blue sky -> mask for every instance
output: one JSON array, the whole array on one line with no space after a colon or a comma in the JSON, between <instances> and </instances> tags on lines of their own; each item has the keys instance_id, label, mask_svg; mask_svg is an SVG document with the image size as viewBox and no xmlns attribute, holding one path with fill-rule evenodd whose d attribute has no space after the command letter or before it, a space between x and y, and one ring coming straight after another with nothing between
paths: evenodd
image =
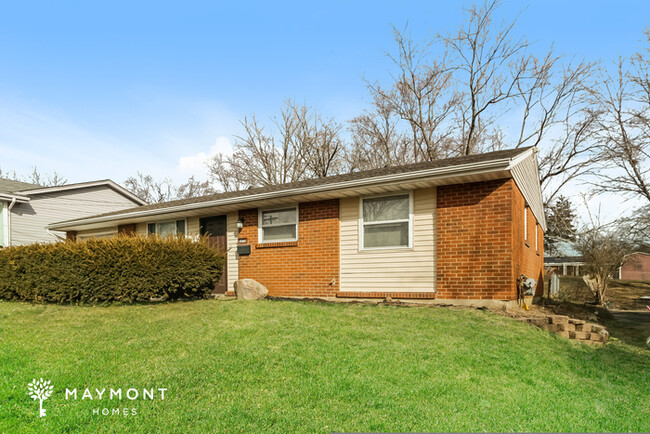
<instances>
[{"instance_id":1,"label":"blue sky","mask_svg":"<svg viewBox=\"0 0 650 434\"><path fill-rule=\"evenodd\" d=\"M263 119L276 112L288 97L315 106L325 114L345 121L366 107L367 92L362 78L385 80L390 66L383 53L393 47L390 24L403 27L407 22L415 40L425 40L435 33L449 31L462 24L464 1L272 2L18 2L2 2L0 12L0 168L26 174L34 164L44 172L58 171L72 182L109 177L119 182L138 171L180 180L192 175L205 176L201 161L214 150L227 150L232 137L240 131L238 122L244 115L254 113ZM498 14L508 19L523 10L518 29L541 52L554 43L557 51L571 57L610 61L639 49L643 29L650 24L650 1L541 1L519 2L505 0Z\"/></svg>"}]
</instances>

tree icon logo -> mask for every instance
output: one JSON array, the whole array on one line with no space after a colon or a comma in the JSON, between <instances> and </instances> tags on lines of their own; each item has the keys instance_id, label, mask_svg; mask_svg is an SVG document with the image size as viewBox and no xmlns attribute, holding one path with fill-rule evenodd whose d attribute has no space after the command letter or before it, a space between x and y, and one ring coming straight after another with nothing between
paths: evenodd
<instances>
[{"instance_id":1,"label":"tree icon logo","mask_svg":"<svg viewBox=\"0 0 650 434\"><path fill-rule=\"evenodd\" d=\"M39 404L40 410L39 417L46 417L46 411L43 407L43 401L47 399L52 394L53 390L53 386L49 380L45 382L41 377L40 380L33 379L31 383L28 384L28 395L34 400L39 400Z\"/></svg>"}]
</instances>

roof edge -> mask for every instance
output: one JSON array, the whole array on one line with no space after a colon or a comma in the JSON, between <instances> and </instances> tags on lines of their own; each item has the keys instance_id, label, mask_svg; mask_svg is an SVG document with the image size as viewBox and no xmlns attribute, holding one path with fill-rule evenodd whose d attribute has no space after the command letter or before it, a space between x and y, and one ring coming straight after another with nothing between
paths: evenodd
<instances>
[{"instance_id":1,"label":"roof edge","mask_svg":"<svg viewBox=\"0 0 650 434\"><path fill-rule=\"evenodd\" d=\"M122 186L109 179L101 180L57 186L45 187L32 189L22 190L15 192L27 196L42 194L86 188L101 186L105 185L133 201L139 205L146 205L146 202Z\"/></svg>"},{"instance_id":2,"label":"roof edge","mask_svg":"<svg viewBox=\"0 0 650 434\"><path fill-rule=\"evenodd\" d=\"M128 212L104 216L92 217L53 223L46 228L61 230L71 226L100 223L132 217L143 217L182 211L251 202L261 200L340 189L365 186L395 181L407 181L430 177L443 177L450 174L467 175L508 170L511 164L512 157L497 159L459 165L386 175L360 179L306 187L299 187L291 189L220 199L141 211L135 210Z\"/></svg>"}]
</instances>

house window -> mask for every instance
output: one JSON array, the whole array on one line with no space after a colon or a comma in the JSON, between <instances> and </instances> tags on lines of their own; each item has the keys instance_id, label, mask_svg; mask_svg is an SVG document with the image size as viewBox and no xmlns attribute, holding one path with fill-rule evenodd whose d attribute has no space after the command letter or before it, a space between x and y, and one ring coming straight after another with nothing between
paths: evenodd
<instances>
[{"instance_id":1,"label":"house window","mask_svg":"<svg viewBox=\"0 0 650 434\"><path fill-rule=\"evenodd\" d=\"M180 220L162 221L163 222L149 223L147 226L147 231L149 235L156 234L162 237L165 237L169 235L186 234L186 229L185 231L186 224L185 219Z\"/></svg>"},{"instance_id":2,"label":"house window","mask_svg":"<svg viewBox=\"0 0 650 434\"><path fill-rule=\"evenodd\" d=\"M361 249L402 248L411 246L411 233L412 197L410 193L388 196L363 198L361 205L361 220L360 224L361 242Z\"/></svg>"},{"instance_id":3,"label":"house window","mask_svg":"<svg viewBox=\"0 0 650 434\"><path fill-rule=\"evenodd\" d=\"M298 238L298 206L293 207L263 210L259 211L259 238L261 243L268 242L273 242L296 241Z\"/></svg>"},{"instance_id":4,"label":"house window","mask_svg":"<svg viewBox=\"0 0 650 434\"><path fill-rule=\"evenodd\" d=\"M526 205L524 208L524 239L527 243L528 239L528 208Z\"/></svg>"}]
</instances>

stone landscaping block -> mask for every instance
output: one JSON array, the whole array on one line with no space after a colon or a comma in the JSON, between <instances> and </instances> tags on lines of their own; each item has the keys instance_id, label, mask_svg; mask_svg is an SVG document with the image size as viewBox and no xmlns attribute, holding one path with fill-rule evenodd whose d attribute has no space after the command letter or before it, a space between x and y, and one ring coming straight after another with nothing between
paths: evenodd
<instances>
[{"instance_id":1,"label":"stone landscaping block","mask_svg":"<svg viewBox=\"0 0 650 434\"><path fill-rule=\"evenodd\" d=\"M583 324L586 322L583 320L578 319L570 318L569 321L570 324L579 325L579 324Z\"/></svg>"},{"instance_id":2,"label":"stone landscaping block","mask_svg":"<svg viewBox=\"0 0 650 434\"><path fill-rule=\"evenodd\" d=\"M548 324L548 319L544 317L545 318L529 318L528 322L539 327L541 327Z\"/></svg>"},{"instance_id":3,"label":"stone landscaping block","mask_svg":"<svg viewBox=\"0 0 650 434\"><path fill-rule=\"evenodd\" d=\"M591 333L590 340L594 342L604 342L605 340L603 335L596 333Z\"/></svg>"},{"instance_id":4,"label":"stone landscaping block","mask_svg":"<svg viewBox=\"0 0 650 434\"><path fill-rule=\"evenodd\" d=\"M568 324L569 322L569 318L565 316L559 315L552 315L551 317L550 315L551 324Z\"/></svg>"},{"instance_id":5,"label":"stone landscaping block","mask_svg":"<svg viewBox=\"0 0 650 434\"><path fill-rule=\"evenodd\" d=\"M604 330L606 329L602 326L595 324L591 324L591 331L598 333Z\"/></svg>"},{"instance_id":6,"label":"stone landscaping block","mask_svg":"<svg viewBox=\"0 0 650 434\"><path fill-rule=\"evenodd\" d=\"M562 337L566 338L570 338L569 331L559 331L555 333Z\"/></svg>"},{"instance_id":7,"label":"stone landscaping block","mask_svg":"<svg viewBox=\"0 0 650 434\"><path fill-rule=\"evenodd\" d=\"M569 332L569 335L571 339L585 340L590 338L590 334L589 332L579 331L575 331L573 332Z\"/></svg>"},{"instance_id":8,"label":"stone landscaping block","mask_svg":"<svg viewBox=\"0 0 650 434\"><path fill-rule=\"evenodd\" d=\"M591 332L592 328L592 325L590 324L578 324L580 325L576 325L576 331Z\"/></svg>"},{"instance_id":9,"label":"stone landscaping block","mask_svg":"<svg viewBox=\"0 0 650 434\"><path fill-rule=\"evenodd\" d=\"M569 323L567 324L558 324L558 330L561 332L566 332L575 331L576 329L576 325Z\"/></svg>"},{"instance_id":10,"label":"stone landscaping block","mask_svg":"<svg viewBox=\"0 0 650 434\"><path fill-rule=\"evenodd\" d=\"M540 328L544 328L543 329L554 333L558 331L558 325L556 324L545 324Z\"/></svg>"}]
</instances>

